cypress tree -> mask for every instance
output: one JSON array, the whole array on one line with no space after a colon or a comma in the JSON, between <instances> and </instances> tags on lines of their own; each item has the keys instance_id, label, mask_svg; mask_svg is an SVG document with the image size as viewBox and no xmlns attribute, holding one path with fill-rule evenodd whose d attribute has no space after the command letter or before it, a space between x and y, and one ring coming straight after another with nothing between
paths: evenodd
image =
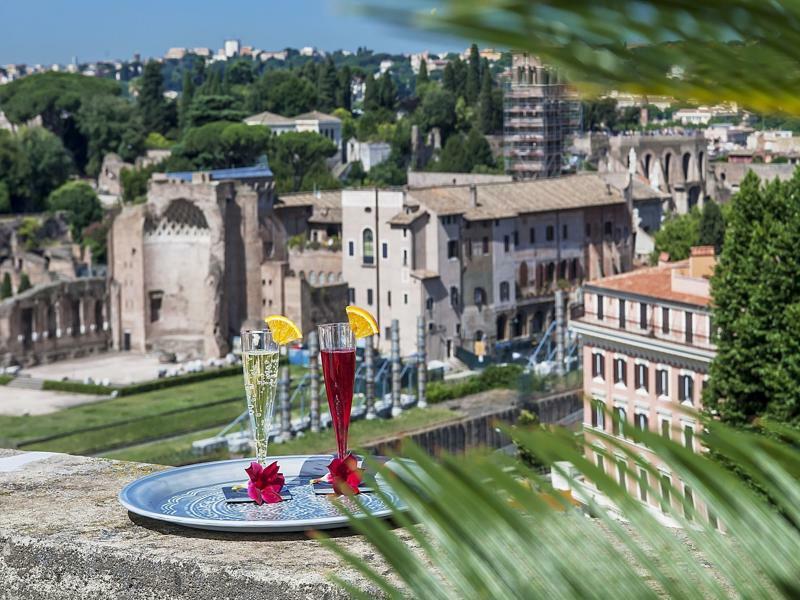
<instances>
[{"instance_id":1,"label":"cypress tree","mask_svg":"<svg viewBox=\"0 0 800 600\"><path fill-rule=\"evenodd\" d=\"M195 92L195 86L192 74L188 69L183 72L182 93L180 103L180 125L182 129L186 129L187 125L187 117Z\"/></svg>"},{"instance_id":2,"label":"cypress tree","mask_svg":"<svg viewBox=\"0 0 800 600\"><path fill-rule=\"evenodd\" d=\"M712 200L707 200L703 208L699 225L699 243L702 245L711 245L715 247L715 252L719 253L722 248L725 232L725 224L722 212L718 204Z\"/></svg>"},{"instance_id":3,"label":"cypress tree","mask_svg":"<svg viewBox=\"0 0 800 600\"><path fill-rule=\"evenodd\" d=\"M338 82L336 100L337 107L343 108L349 112L351 109L352 101L351 84L352 74L349 66L345 65L338 73Z\"/></svg>"},{"instance_id":4,"label":"cypress tree","mask_svg":"<svg viewBox=\"0 0 800 600\"><path fill-rule=\"evenodd\" d=\"M445 66L443 74L443 87L454 94L457 94L457 89L455 69L452 61L449 61Z\"/></svg>"},{"instance_id":5,"label":"cypress tree","mask_svg":"<svg viewBox=\"0 0 800 600\"><path fill-rule=\"evenodd\" d=\"M318 70L317 91L317 105L318 109L324 112L328 112L335 108L337 92L339 83L335 66L332 59L328 57Z\"/></svg>"},{"instance_id":6,"label":"cypress tree","mask_svg":"<svg viewBox=\"0 0 800 600\"><path fill-rule=\"evenodd\" d=\"M366 77L364 99L363 103L365 112L375 110L379 107L380 101L378 83L372 74L367 74Z\"/></svg>"},{"instance_id":7,"label":"cypress tree","mask_svg":"<svg viewBox=\"0 0 800 600\"><path fill-rule=\"evenodd\" d=\"M380 100L380 105L384 108L391 110L394 110L396 103L396 94L397 90L392 77L389 71L386 71L382 76L380 82L380 90L379 94Z\"/></svg>"},{"instance_id":8,"label":"cypress tree","mask_svg":"<svg viewBox=\"0 0 800 600\"><path fill-rule=\"evenodd\" d=\"M142 78L142 84L138 98L138 106L146 132L156 132L164 134L168 131L171 125L169 117L170 112L168 102L164 97L164 88L161 64L155 61L150 61L145 66Z\"/></svg>"},{"instance_id":9,"label":"cypress tree","mask_svg":"<svg viewBox=\"0 0 800 600\"><path fill-rule=\"evenodd\" d=\"M6 272L3 277L2 282L0 285L0 299L5 299L11 297L13 294L13 289L11 280L10 276L8 272Z\"/></svg>"},{"instance_id":10,"label":"cypress tree","mask_svg":"<svg viewBox=\"0 0 800 600\"><path fill-rule=\"evenodd\" d=\"M427 68L427 64L425 59L421 59L419 69L416 80L416 87L418 88L423 85L429 83L429 77Z\"/></svg>"},{"instance_id":11,"label":"cypress tree","mask_svg":"<svg viewBox=\"0 0 800 600\"><path fill-rule=\"evenodd\" d=\"M464 94L468 104L472 105L477 101L481 84L480 58L477 46L474 42L471 46L466 72L465 89Z\"/></svg>"},{"instance_id":12,"label":"cypress tree","mask_svg":"<svg viewBox=\"0 0 800 600\"><path fill-rule=\"evenodd\" d=\"M31 288L31 283L27 274L23 272L20 277L20 281L18 287L18 293L21 293Z\"/></svg>"},{"instance_id":13,"label":"cypress tree","mask_svg":"<svg viewBox=\"0 0 800 600\"><path fill-rule=\"evenodd\" d=\"M495 112L491 73L487 65L483 72L481 83L481 88L479 96L479 125L482 132L486 134L491 134L494 130L494 112Z\"/></svg>"}]
</instances>

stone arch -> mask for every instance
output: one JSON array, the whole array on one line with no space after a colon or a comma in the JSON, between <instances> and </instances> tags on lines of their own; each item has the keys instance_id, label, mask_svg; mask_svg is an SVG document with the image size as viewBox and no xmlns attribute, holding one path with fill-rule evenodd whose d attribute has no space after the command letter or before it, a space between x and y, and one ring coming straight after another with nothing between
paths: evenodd
<instances>
[{"instance_id":1,"label":"stone arch","mask_svg":"<svg viewBox=\"0 0 800 600\"><path fill-rule=\"evenodd\" d=\"M521 337L525 335L525 318L521 313L517 313L512 320L513 330L513 337Z\"/></svg>"},{"instance_id":2,"label":"stone arch","mask_svg":"<svg viewBox=\"0 0 800 600\"><path fill-rule=\"evenodd\" d=\"M544 324L544 314L541 310L537 310L534 314L531 320L531 333L537 333L542 331Z\"/></svg>"},{"instance_id":3,"label":"stone arch","mask_svg":"<svg viewBox=\"0 0 800 600\"><path fill-rule=\"evenodd\" d=\"M692 157L691 152L685 152L682 157L681 165L683 178L684 181L688 181L690 174L691 159Z\"/></svg>"},{"instance_id":4,"label":"stone arch","mask_svg":"<svg viewBox=\"0 0 800 600\"><path fill-rule=\"evenodd\" d=\"M550 262L547 266L547 282L553 282L555 279L555 275L556 267L554 262Z\"/></svg>"},{"instance_id":5,"label":"stone arch","mask_svg":"<svg viewBox=\"0 0 800 600\"><path fill-rule=\"evenodd\" d=\"M704 180L704 162L705 156L703 151L698 152L698 169L699 177Z\"/></svg>"},{"instance_id":6,"label":"stone arch","mask_svg":"<svg viewBox=\"0 0 800 600\"><path fill-rule=\"evenodd\" d=\"M671 182L671 172L673 164L673 152L670 150L666 150L663 156L663 160L664 182L668 189Z\"/></svg>"},{"instance_id":7,"label":"stone arch","mask_svg":"<svg viewBox=\"0 0 800 600\"><path fill-rule=\"evenodd\" d=\"M318 280L317 277L317 273L311 270L308 274L308 283L312 285L316 285Z\"/></svg>"},{"instance_id":8,"label":"stone arch","mask_svg":"<svg viewBox=\"0 0 800 600\"><path fill-rule=\"evenodd\" d=\"M653 161L653 157L652 153L648 152L643 158L643 174L645 178L650 179L650 171Z\"/></svg>"}]
</instances>

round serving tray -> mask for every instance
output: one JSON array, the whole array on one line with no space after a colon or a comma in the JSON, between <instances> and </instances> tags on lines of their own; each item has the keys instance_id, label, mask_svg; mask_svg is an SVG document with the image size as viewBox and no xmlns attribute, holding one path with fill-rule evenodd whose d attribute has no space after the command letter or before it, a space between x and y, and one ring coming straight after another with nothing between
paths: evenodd
<instances>
[{"instance_id":1,"label":"round serving tray","mask_svg":"<svg viewBox=\"0 0 800 600\"><path fill-rule=\"evenodd\" d=\"M127 485L119 494L121 504L135 514L192 528L237 532L284 532L327 529L346 526L348 521L333 501L335 496L315 494L309 480L324 476L332 457L328 455L275 456L286 479L285 485L292 494L292 499L275 504L227 503L222 491L223 487L247 482L248 478L244 470L252 459L241 459L197 464L174 468L150 474ZM364 493L359 496L366 511L375 516L384 518L391 515L391 510L376 493ZM374 483L387 497L395 508L405 508L379 473ZM353 511L358 507L347 498L339 497L337 501L348 503ZM388 461L387 467L392 468L393 459Z\"/></svg>"}]
</instances>

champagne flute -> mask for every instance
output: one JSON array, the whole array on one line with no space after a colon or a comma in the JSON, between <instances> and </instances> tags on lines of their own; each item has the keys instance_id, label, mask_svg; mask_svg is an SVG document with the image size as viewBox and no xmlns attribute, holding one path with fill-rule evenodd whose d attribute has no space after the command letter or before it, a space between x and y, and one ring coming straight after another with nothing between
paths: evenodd
<instances>
[{"instance_id":1,"label":"champagne flute","mask_svg":"<svg viewBox=\"0 0 800 600\"><path fill-rule=\"evenodd\" d=\"M327 397L337 444L338 458L343 459L347 453L347 440L351 414L356 362L356 347L354 334L349 323L332 323L318 326L320 346L320 357Z\"/></svg>"},{"instance_id":2,"label":"champagne flute","mask_svg":"<svg viewBox=\"0 0 800 600\"><path fill-rule=\"evenodd\" d=\"M269 436L271 428L278 380L279 362L278 344L274 341L269 328L241 331L244 383L253 437L255 442L256 461L263 466L267 466L267 455Z\"/></svg>"}]
</instances>

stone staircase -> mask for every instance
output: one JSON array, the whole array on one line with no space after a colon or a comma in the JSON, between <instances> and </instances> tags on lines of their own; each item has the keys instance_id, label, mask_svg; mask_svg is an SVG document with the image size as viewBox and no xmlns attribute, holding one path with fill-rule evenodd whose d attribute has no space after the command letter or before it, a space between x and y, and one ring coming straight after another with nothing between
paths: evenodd
<instances>
[{"instance_id":1,"label":"stone staircase","mask_svg":"<svg viewBox=\"0 0 800 600\"><path fill-rule=\"evenodd\" d=\"M15 377L5 386L9 388L15 388L35 390L40 390L43 388L44 380L43 379L28 377Z\"/></svg>"}]
</instances>

